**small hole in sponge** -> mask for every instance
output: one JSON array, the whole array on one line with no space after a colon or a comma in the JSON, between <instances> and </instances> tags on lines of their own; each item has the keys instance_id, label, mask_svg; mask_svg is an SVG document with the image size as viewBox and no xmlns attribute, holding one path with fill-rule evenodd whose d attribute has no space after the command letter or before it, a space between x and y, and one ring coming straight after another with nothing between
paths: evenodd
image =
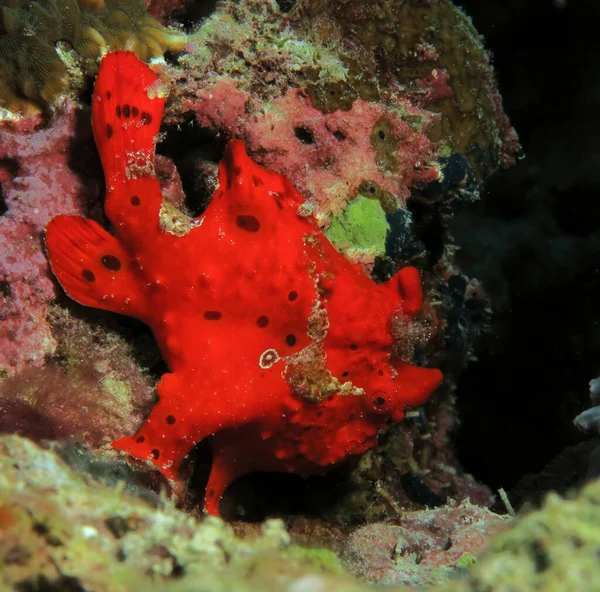
<instances>
[{"instance_id":1,"label":"small hole in sponge","mask_svg":"<svg viewBox=\"0 0 600 592\"><path fill-rule=\"evenodd\" d=\"M139 206L141 202L140 198L137 196L132 196L130 200L131 204L134 206Z\"/></svg>"},{"instance_id":2,"label":"small hole in sponge","mask_svg":"<svg viewBox=\"0 0 600 592\"><path fill-rule=\"evenodd\" d=\"M351 349L349 350L356 351L358 349L358 345L353 343L354 344L350 344L349 348Z\"/></svg>"},{"instance_id":3,"label":"small hole in sponge","mask_svg":"<svg viewBox=\"0 0 600 592\"><path fill-rule=\"evenodd\" d=\"M83 278L87 281L90 282L94 282L95 280L95 275L91 270L85 269L84 269L82 273Z\"/></svg>"},{"instance_id":4,"label":"small hole in sponge","mask_svg":"<svg viewBox=\"0 0 600 592\"><path fill-rule=\"evenodd\" d=\"M287 345L291 347L295 345L297 340L296 336L293 334L288 334L285 340Z\"/></svg>"},{"instance_id":5,"label":"small hole in sponge","mask_svg":"<svg viewBox=\"0 0 600 592\"><path fill-rule=\"evenodd\" d=\"M143 443L145 441L145 437L144 436L140 436L136 439L136 443Z\"/></svg>"},{"instance_id":6,"label":"small hole in sponge","mask_svg":"<svg viewBox=\"0 0 600 592\"><path fill-rule=\"evenodd\" d=\"M386 402L384 397L377 397L373 403L375 406L380 407L386 403L384 402Z\"/></svg>"},{"instance_id":7,"label":"small hole in sponge","mask_svg":"<svg viewBox=\"0 0 600 592\"><path fill-rule=\"evenodd\" d=\"M288 300L291 301L295 301L298 297L298 292L294 290L288 293Z\"/></svg>"},{"instance_id":8,"label":"small hole in sponge","mask_svg":"<svg viewBox=\"0 0 600 592\"><path fill-rule=\"evenodd\" d=\"M269 319L266 315L262 315L260 316L259 316L256 322L258 327L262 328L266 327L269 323Z\"/></svg>"},{"instance_id":9,"label":"small hole in sponge","mask_svg":"<svg viewBox=\"0 0 600 592\"><path fill-rule=\"evenodd\" d=\"M151 454L153 458L153 459L157 460L160 456L160 451L157 449L152 449Z\"/></svg>"},{"instance_id":10,"label":"small hole in sponge","mask_svg":"<svg viewBox=\"0 0 600 592\"><path fill-rule=\"evenodd\" d=\"M304 144L309 145L314 143L314 136L311 130L305 127L300 126L294 128L294 133L300 142Z\"/></svg>"},{"instance_id":11,"label":"small hole in sponge","mask_svg":"<svg viewBox=\"0 0 600 592\"><path fill-rule=\"evenodd\" d=\"M166 419L167 424L172 425L176 423L176 418L172 415L168 415Z\"/></svg>"}]
</instances>

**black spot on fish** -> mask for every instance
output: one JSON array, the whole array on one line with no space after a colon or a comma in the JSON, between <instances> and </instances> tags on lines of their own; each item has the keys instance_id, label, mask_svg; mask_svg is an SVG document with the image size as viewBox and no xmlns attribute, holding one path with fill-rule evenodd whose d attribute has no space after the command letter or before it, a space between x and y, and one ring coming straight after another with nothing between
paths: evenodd
<instances>
[{"instance_id":1,"label":"black spot on fish","mask_svg":"<svg viewBox=\"0 0 600 592\"><path fill-rule=\"evenodd\" d=\"M115 256L111 255L107 255L102 257L101 261L105 268L111 271L118 271L121 267L121 261Z\"/></svg>"},{"instance_id":2,"label":"black spot on fish","mask_svg":"<svg viewBox=\"0 0 600 592\"><path fill-rule=\"evenodd\" d=\"M261 225L259 220L255 216L251 215L238 215L236 219L236 223L238 227L249 232L257 232L260 228Z\"/></svg>"},{"instance_id":3,"label":"black spot on fish","mask_svg":"<svg viewBox=\"0 0 600 592\"><path fill-rule=\"evenodd\" d=\"M222 318L222 313L219 311L213 310L209 310L204 312L204 317L208 320L218 320Z\"/></svg>"}]
</instances>

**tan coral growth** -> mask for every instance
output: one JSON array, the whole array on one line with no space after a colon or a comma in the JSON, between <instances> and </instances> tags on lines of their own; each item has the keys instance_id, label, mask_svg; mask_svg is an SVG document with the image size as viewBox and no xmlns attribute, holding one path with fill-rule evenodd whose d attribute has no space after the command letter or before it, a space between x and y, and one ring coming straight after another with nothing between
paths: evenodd
<instances>
[{"instance_id":1,"label":"tan coral growth","mask_svg":"<svg viewBox=\"0 0 600 592\"><path fill-rule=\"evenodd\" d=\"M126 49L134 51L140 59L145 60L163 56L166 51L182 51L185 44L185 36L180 32L165 27L150 16L139 0L0 0L0 109L30 115L43 111L72 86L70 76L96 73L98 57L111 50Z\"/></svg>"}]
</instances>

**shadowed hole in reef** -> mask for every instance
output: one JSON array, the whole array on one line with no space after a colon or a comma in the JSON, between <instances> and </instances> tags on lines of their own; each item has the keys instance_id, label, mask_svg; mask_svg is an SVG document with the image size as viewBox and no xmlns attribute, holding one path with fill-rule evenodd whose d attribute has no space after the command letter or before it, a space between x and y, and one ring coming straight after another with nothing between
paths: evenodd
<instances>
[{"instance_id":1,"label":"shadowed hole in reef","mask_svg":"<svg viewBox=\"0 0 600 592\"><path fill-rule=\"evenodd\" d=\"M185 204L188 211L192 216L198 216L202 214L211 200L215 187L211 182L211 168L216 175L215 165L221 160L226 144L226 139L221 135L198 126L193 115L189 113L185 118L183 124L166 126L163 131L165 132L163 141L157 146L157 153L173 160L179 174L185 195Z\"/></svg>"},{"instance_id":2,"label":"shadowed hole in reef","mask_svg":"<svg viewBox=\"0 0 600 592\"><path fill-rule=\"evenodd\" d=\"M4 197L4 194L1 187L0 188L0 216L4 215L8 210L8 206Z\"/></svg>"},{"instance_id":3,"label":"shadowed hole in reef","mask_svg":"<svg viewBox=\"0 0 600 592\"><path fill-rule=\"evenodd\" d=\"M289 473L254 472L239 478L228 487L220 504L221 516L228 520L242 520L250 522L261 522L268 516L287 514L300 514L319 517L327 509L334 505L348 491L347 478L350 466L335 467L323 476L314 476L304 479L298 475ZM185 504L191 510L196 510L202 507L207 483L212 463L209 438L196 446L183 463L180 475L189 476L187 496Z\"/></svg>"},{"instance_id":4,"label":"shadowed hole in reef","mask_svg":"<svg viewBox=\"0 0 600 592\"><path fill-rule=\"evenodd\" d=\"M4 178L10 177L12 179L19 175L19 166L16 160L9 158L0 159L0 175ZM0 216L4 215L8 210L8 206L1 184L0 186Z\"/></svg>"},{"instance_id":5,"label":"shadowed hole in reef","mask_svg":"<svg viewBox=\"0 0 600 592\"><path fill-rule=\"evenodd\" d=\"M176 16L178 23L182 24L186 33L191 33L192 31L197 25L199 21L208 17L214 12L215 12L218 2L217 0L203 0L200 2L187 2L182 10L175 11L172 16Z\"/></svg>"}]
</instances>

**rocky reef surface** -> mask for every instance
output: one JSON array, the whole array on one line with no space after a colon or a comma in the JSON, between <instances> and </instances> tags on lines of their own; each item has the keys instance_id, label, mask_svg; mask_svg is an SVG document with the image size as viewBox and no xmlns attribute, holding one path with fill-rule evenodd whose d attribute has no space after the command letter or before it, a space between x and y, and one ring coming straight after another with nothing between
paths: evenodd
<instances>
[{"instance_id":1,"label":"rocky reef surface","mask_svg":"<svg viewBox=\"0 0 600 592\"><path fill-rule=\"evenodd\" d=\"M18 436L0 437L0 588L8 590L66 590L114 592L143 589L168 591L207 590L251 591L255 590L356 592L373 588L350 575L385 585L388 590L407 591L425 585L437 592L524 590L591 590L598 586L597 551L600 544L600 485L596 482L584 488L576 498L566 499L551 495L542 508L513 520L467 504L437 510L432 514L407 512L396 524L378 523L362 527L336 541L313 535L310 547L300 532L279 519L270 519L254 530L239 523L232 526L215 517L199 520L175 508L165 497L126 486L127 474L118 461L100 463L71 447L44 448ZM497 536L485 551L481 546L493 533ZM341 558L333 551L342 548Z\"/></svg>"}]
</instances>

